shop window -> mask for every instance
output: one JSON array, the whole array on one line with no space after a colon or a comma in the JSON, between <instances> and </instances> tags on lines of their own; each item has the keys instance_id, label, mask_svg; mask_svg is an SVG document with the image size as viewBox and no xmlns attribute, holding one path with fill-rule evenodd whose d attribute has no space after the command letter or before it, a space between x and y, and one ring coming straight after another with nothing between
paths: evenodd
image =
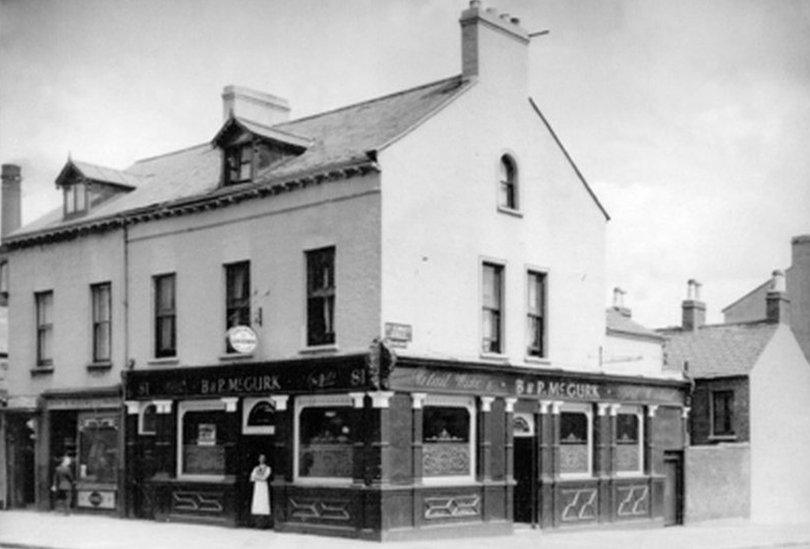
<instances>
[{"instance_id":1,"label":"shop window","mask_svg":"<svg viewBox=\"0 0 810 549\"><path fill-rule=\"evenodd\" d=\"M215 401L188 401L179 403L178 414L178 477L183 478L214 479L223 477L230 472L229 465L233 459L231 455L233 448L227 421L228 417L221 402Z\"/></svg>"},{"instance_id":2,"label":"shop window","mask_svg":"<svg viewBox=\"0 0 810 549\"><path fill-rule=\"evenodd\" d=\"M118 428L116 416L107 416L82 414L78 416L79 433L78 466L80 480L103 483L117 483L118 442Z\"/></svg>"},{"instance_id":3,"label":"shop window","mask_svg":"<svg viewBox=\"0 0 810 549\"><path fill-rule=\"evenodd\" d=\"M545 344L546 330L546 313L545 309L546 293L546 275L543 273L533 272L529 271L527 275L527 356L541 358L546 356L546 348Z\"/></svg>"},{"instance_id":4,"label":"shop window","mask_svg":"<svg viewBox=\"0 0 810 549\"><path fill-rule=\"evenodd\" d=\"M349 482L353 475L354 453L354 444L361 436L356 427L358 411L352 407L350 399L339 396L335 398L300 398L296 403L296 440L297 444L295 474L296 480L312 479L343 482Z\"/></svg>"},{"instance_id":5,"label":"shop window","mask_svg":"<svg viewBox=\"0 0 810 549\"><path fill-rule=\"evenodd\" d=\"M157 420L158 416L155 404L148 404L143 406L139 413L138 434L141 435L155 435L157 431Z\"/></svg>"},{"instance_id":6,"label":"shop window","mask_svg":"<svg viewBox=\"0 0 810 549\"><path fill-rule=\"evenodd\" d=\"M568 405L560 414L560 475L565 476L590 476L592 472L592 415L590 410L585 406Z\"/></svg>"},{"instance_id":7,"label":"shop window","mask_svg":"<svg viewBox=\"0 0 810 549\"><path fill-rule=\"evenodd\" d=\"M503 288L503 266L484 262L482 270L482 349L483 353L501 353L503 349L502 340Z\"/></svg>"},{"instance_id":8,"label":"shop window","mask_svg":"<svg viewBox=\"0 0 810 549\"><path fill-rule=\"evenodd\" d=\"M154 277L155 313L155 358L176 356L176 323L175 274L166 274Z\"/></svg>"},{"instance_id":9,"label":"shop window","mask_svg":"<svg viewBox=\"0 0 810 549\"><path fill-rule=\"evenodd\" d=\"M109 362L111 359L111 284L109 283L91 285L92 303L93 355L93 362Z\"/></svg>"},{"instance_id":10,"label":"shop window","mask_svg":"<svg viewBox=\"0 0 810 549\"><path fill-rule=\"evenodd\" d=\"M517 169L514 160L508 155L503 155L500 160L499 167L499 207L508 209L517 210L518 205Z\"/></svg>"},{"instance_id":11,"label":"shop window","mask_svg":"<svg viewBox=\"0 0 810 549\"><path fill-rule=\"evenodd\" d=\"M472 480L474 476L474 466L475 456L474 441L475 437L474 424L475 405L471 398L463 397L444 397L429 395L423 410L423 444L422 461L423 477L425 481L435 483Z\"/></svg>"},{"instance_id":12,"label":"shop window","mask_svg":"<svg viewBox=\"0 0 810 549\"><path fill-rule=\"evenodd\" d=\"M275 407L271 400L267 398L245 398L243 401L243 419L242 430L243 434L264 434L271 435L275 434Z\"/></svg>"},{"instance_id":13,"label":"shop window","mask_svg":"<svg viewBox=\"0 0 810 549\"><path fill-rule=\"evenodd\" d=\"M53 291L47 291L35 293L37 332L37 365L44 366L52 364L53 360L52 350L53 328Z\"/></svg>"},{"instance_id":14,"label":"shop window","mask_svg":"<svg viewBox=\"0 0 810 549\"><path fill-rule=\"evenodd\" d=\"M643 426L641 410L627 407L622 407L619 411L616 418L616 442L617 446L616 469L618 473L640 473L643 469Z\"/></svg>"},{"instance_id":15,"label":"shop window","mask_svg":"<svg viewBox=\"0 0 810 549\"><path fill-rule=\"evenodd\" d=\"M713 391L711 395L712 436L734 436L733 421L733 407L734 393L730 390L724 390L720 391Z\"/></svg>"},{"instance_id":16,"label":"shop window","mask_svg":"<svg viewBox=\"0 0 810 549\"><path fill-rule=\"evenodd\" d=\"M335 247L328 247L306 252L307 282L307 346L334 344L335 340L334 315L335 295Z\"/></svg>"},{"instance_id":17,"label":"shop window","mask_svg":"<svg viewBox=\"0 0 810 549\"><path fill-rule=\"evenodd\" d=\"M225 265L226 273L226 330L236 326L250 326L250 261L244 261L236 263ZM236 352L226 337L226 351L231 354Z\"/></svg>"}]
</instances>

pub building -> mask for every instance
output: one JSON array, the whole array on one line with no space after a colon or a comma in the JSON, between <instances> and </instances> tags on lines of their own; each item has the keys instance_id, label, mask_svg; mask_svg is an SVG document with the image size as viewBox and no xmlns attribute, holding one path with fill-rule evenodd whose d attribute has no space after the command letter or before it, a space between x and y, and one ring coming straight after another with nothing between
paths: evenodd
<instances>
[{"instance_id":1,"label":"pub building","mask_svg":"<svg viewBox=\"0 0 810 549\"><path fill-rule=\"evenodd\" d=\"M685 387L682 381L555 371L397 356L384 344L376 343L364 354L237 365L125 372L127 491L129 515L160 520L186 520L238 525L249 525L251 485L247 480L259 454L265 454L273 470L270 490L275 529L382 540L443 535L508 533L517 521L548 529L616 522L659 524L680 505L680 478L665 473L664 463L683 452Z\"/></svg>"}]
</instances>

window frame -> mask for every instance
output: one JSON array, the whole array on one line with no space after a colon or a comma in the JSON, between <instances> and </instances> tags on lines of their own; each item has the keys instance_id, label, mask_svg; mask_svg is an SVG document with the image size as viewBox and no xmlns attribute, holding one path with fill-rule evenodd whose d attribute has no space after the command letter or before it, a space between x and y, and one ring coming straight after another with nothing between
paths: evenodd
<instances>
[{"instance_id":1,"label":"window frame","mask_svg":"<svg viewBox=\"0 0 810 549\"><path fill-rule=\"evenodd\" d=\"M732 389L727 389L714 389L710 390L710 436L713 438L720 438L727 439L736 438L736 434L734 428L734 411L735 391ZM723 395L726 397L724 406L728 425L728 431L719 432L716 430L717 418L716 399L718 395Z\"/></svg>"},{"instance_id":2,"label":"window frame","mask_svg":"<svg viewBox=\"0 0 810 549\"><path fill-rule=\"evenodd\" d=\"M36 337L36 348L37 366L51 366L53 363L53 335L54 329L53 325L54 303L54 290L45 290L34 293L35 303ZM42 322L40 311L41 301L47 298L51 299L49 305L50 322ZM49 337L50 349L50 356L46 357L42 357L42 347L43 341Z\"/></svg>"},{"instance_id":3,"label":"window frame","mask_svg":"<svg viewBox=\"0 0 810 549\"><path fill-rule=\"evenodd\" d=\"M64 217L69 217L82 214L87 212L89 203L89 186L86 181L77 181L63 186L63 213ZM82 208L78 207L79 200L77 199L81 195Z\"/></svg>"},{"instance_id":4,"label":"window frame","mask_svg":"<svg viewBox=\"0 0 810 549\"><path fill-rule=\"evenodd\" d=\"M233 143L223 148L223 186L232 186L252 182L254 177L256 153L253 138L249 140ZM247 178L241 178L243 166L249 163ZM234 169L238 179L233 179ZM245 151L247 151L247 159L245 159Z\"/></svg>"},{"instance_id":5,"label":"window frame","mask_svg":"<svg viewBox=\"0 0 810 549\"><path fill-rule=\"evenodd\" d=\"M489 258L482 258L479 264L479 341L478 345L481 356L500 358L506 355L506 343L505 339L506 331L506 286L505 282L506 274L506 266L505 262ZM493 267L498 276L499 292L498 309L493 309L485 304L486 279L485 272L488 267ZM484 347L486 335L484 328L486 314L492 314L492 310L497 312L498 330L498 349L493 351Z\"/></svg>"},{"instance_id":6,"label":"window frame","mask_svg":"<svg viewBox=\"0 0 810 549\"><path fill-rule=\"evenodd\" d=\"M153 296L153 352L156 359L177 357L178 340L177 339L177 279L175 271L152 276ZM170 310L161 308L161 281L169 279L172 281L172 302L173 306ZM173 341L173 346L170 350L166 351L161 350L162 333L161 329L163 320L171 318L172 324L171 336Z\"/></svg>"},{"instance_id":7,"label":"window frame","mask_svg":"<svg viewBox=\"0 0 810 549\"><path fill-rule=\"evenodd\" d=\"M242 325L250 327L252 323L251 320L251 295L252 289L251 282L251 264L250 260L243 260L224 264L225 290L225 334L233 327ZM231 296L231 277L237 268L244 268L245 275L244 282L246 289L245 295L240 299ZM230 321L232 314L240 311L246 311L245 320L245 324L236 323L231 326ZM226 334L225 341L225 351L227 355L241 355L231 345ZM239 312L240 317L244 316Z\"/></svg>"},{"instance_id":8,"label":"window frame","mask_svg":"<svg viewBox=\"0 0 810 549\"><path fill-rule=\"evenodd\" d=\"M261 397L245 397L242 401L242 435L276 435L275 425L263 426L249 425L248 420L254 406L262 402L268 403L273 409L276 414L276 405L273 399L267 396Z\"/></svg>"},{"instance_id":9,"label":"window frame","mask_svg":"<svg viewBox=\"0 0 810 549\"><path fill-rule=\"evenodd\" d=\"M594 435L593 406L588 403L572 403L566 402L560 408L560 423L562 422L562 413L581 413L585 415L587 419L587 444L588 472L565 472L559 471L559 477L566 480L585 479L593 478L594 470ZM561 433L558 433L558 439L561 439Z\"/></svg>"},{"instance_id":10,"label":"window frame","mask_svg":"<svg viewBox=\"0 0 810 549\"><path fill-rule=\"evenodd\" d=\"M304 339L305 348L311 349L336 347L337 343L336 313L337 295L337 253L336 246L332 244L304 250L305 299L304 312ZM328 307L329 321L331 332L326 330L328 326L324 326L325 330L321 341L313 338L310 318L311 302L315 300L323 300L323 305ZM313 289L310 280L315 277L312 271L315 264L310 262L320 254L327 253L331 253L331 285Z\"/></svg>"},{"instance_id":11,"label":"window frame","mask_svg":"<svg viewBox=\"0 0 810 549\"><path fill-rule=\"evenodd\" d=\"M90 284L91 294L91 319L92 341L92 362L98 364L104 364L112 362L112 285L110 281ZM106 331L108 349L107 358L103 357L98 354L98 345L100 340L97 333L100 328ZM106 305L107 319L98 318L98 304L97 299L102 298L106 290Z\"/></svg>"},{"instance_id":12,"label":"window frame","mask_svg":"<svg viewBox=\"0 0 810 549\"><path fill-rule=\"evenodd\" d=\"M468 441L470 456L470 471L468 475L422 476L422 484L427 485L441 485L445 486L474 483L476 481L477 465L476 445L477 437L477 414L476 397L472 396L428 394L422 404L422 413L424 419L425 408L436 407L466 408L469 415L469 432ZM420 441L424 446L424 439Z\"/></svg>"},{"instance_id":13,"label":"window frame","mask_svg":"<svg viewBox=\"0 0 810 549\"><path fill-rule=\"evenodd\" d=\"M540 269L529 267L526 271L526 328L525 337L527 338L525 351L526 357L530 360L547 360L549 355L548 350L548 272ZM540 345L539 354L533 354L530 344L529 331L529 323L538 318L541 329ZM532 305L530 302L532 278L536 276L540 283L540 290L539 295L540 309L539 314L532 313Z\"/></svg>"},{"instance_id":14,"label":"window frame","mask_svg":"<svg viewBox=\"0 0 810 549\"><path fill-rule=\"evenodd\" d=\"M183 420L186 413L192 411L221 411L225 414L228 414L225 403L220 400L185 400L177 403L176 444L176 477L178 480L201 481L219 481L226 480L229 476L227 473L227 453L225 458L226 470L222 475L200 474L191 474L183 473L183 451L184 447L183 434Z\"/></svg>"},{"instance_id":15,"label":"window frame","mask_svg":"<svg viewBox=\"0 0 810 549\"><path fill-rule=\"evenodd\" d=\"M644 473L644 456L645 438L646 434L644 426L644 411L642 406L622 405L618 409L616 414L617 422L617 432L614 434L616 445L622 444L618 439L618 417L621 415L631 415L636 417L638 432L636 444L638 453L638 468L634 470L619 470L617 465L615 472L617 476L637 476Z\"/></svg>"},{"instance_id":16,"label":"window frame","mask_svg":"<svg viewBox=\"0 0 810 549\"><path fill-rule=\"evenodd\" d=\"M519 173L518 165L514 154L510 151L505 151L499 157L497 167L497 204L498 210L510 213L520 213ZM506 200L501 199L505 194Z\"/></svg>"},{"instance_id":17,"label":"window frame","mask_svg":"<svg viewBox=\"0 0 810 549\"><path fill-rule=\"evenodd\" d=\"M347 407L356 410L363 410L355 405L355 401L350 394L334 394L332 395L308 395L297 397L294 404L293 447L293 483L303 485L349 486L354 482L353 476L349 477L324 477L300 476L299 465L300 467L301 431L300 419L302 411L307 408Z\"/></svg>"}]
</instances>

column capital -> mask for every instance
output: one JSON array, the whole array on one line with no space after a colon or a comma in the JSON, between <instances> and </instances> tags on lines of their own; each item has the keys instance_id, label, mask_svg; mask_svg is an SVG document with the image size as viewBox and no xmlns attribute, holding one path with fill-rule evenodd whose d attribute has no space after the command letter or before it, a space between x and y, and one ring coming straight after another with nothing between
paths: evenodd
<instances>
[{"instance_id":1,"label":"column capital","mask_svg":"<svg viewBox=\"0 0 810 549\"><path fill-rule=\"evenodd\" d=\"M289 399L289 395L271 395L269 398L273 404L275 411L285 411L287 408L287 404Z\"/></svg>"},{"instance_id":2,"label":"column capital","mask_svg":"<svg viewBox=\"0 0 810 549\"><path fill-rule=\"evenodd\" d=\"M682 419L688 419L690 414L691 408L689 407L683 407L682 412Z\"/></svg>"},{"instance_id":3,"label":"column capital","mask_svg":"<svg viewBox=\"0 0 810 549\"><path fill-rule=\"evenodd\" d=\"M491 412L491 406L496 397L490 396L480 396L481 408L481 412Z\"/></svg>"},{"instance_id":4,"label":"column capital","mask_svg":"<svg viewBox=\"0 0 810 549\"><path fill-rule=\"evenodd\" d=\"M362 392L351 392L347 395L352 399L354 408L363 408L364 404L364 398L366 393Z\"/></svg>"},{"instance_id":5,"label":"column capital","mask_svg":"<svg viewBox=\"0 0 810 549\"><path fill-rule=\"evenodd\" d=\"M422 409L425 400L428 394L425 393L411 393L412 403L412 409Z\"/></svg>"},{"instance_id":6,"label":"column capital","mask_svg":"<svg viewBox=\"0 0 810 549\"><path fill-rule=\"evenodd\" d=\"M539 413L542 414L548 414L553 403L552 401L541 400L540 402L539 400Z\"/></svg>"},{"instance_id":7,"label":"column capital","mask_svg":"<svg viewBox=\"0 0 810 549\"><path fill-rule=\"evenodd\" d=\"M374 392L368 392L367 394L372 400L372 408L388 408L390 399L394 396L394 391L376 391Z\"/></svg>"},{"instance_id":8,"label":"column capital","mask_svg":"<svg viewBox=\"0 0 810 549\"><path fill-rule=\"evenodd\" d=\"M219 400L225 405L225 410L230 413L235 412L237 408L237 406L239 399L238 397L223 397Z\"/></svg>"},{"instance_id":9,"label":"column capital","mask_svg":"<svg viewBox=\"0 0 810 549\"><path fill-rule=\"evenodd\" d=\"M552 405L551 410L553 415L559 415L561 412L561 408L563 404L563 401L552 401Z\"/></svg>"},{"instance_id":10,"label":"column capital","mask_svg":"<svg viewBox=\"0 0 810 549\"><path fill-rule=\"evenodd\" d=\"M611 405L610 403L600 402L597 406L597 414L598 416L602 416L606 415L606 414Z\"/></svg>"},{"instance_id":11,"label":"column capital","mask_svg":"<svg viewBox=\"0 0 810 549\"><path fill-rule=\"evenodd\" d=\"M126 407L127 413L129 415L134 415L140 412L141 403L138 401L125 401L124 403Z\"/></svg>"},{"instance_id":12,"label":"column capital","mask_svg":"<svg viewBox=\"0 0 810 549\"><path fill-rule=\"evenodd\" d=\"M617 416L619 408L620 408L620 404L616 403L612 403L609 407L609 413L611 417Z\"/></svg>"},{"instance_id":13,"label":"column capital","mask_svg":"<svg viewBox=\"0 0 810 549\"><path fill-rule=\"evenodd\" d=\"M505 407L505 412L508 413L514 413L514 407L518 399L515 397L506 397L505 399L504 397Z\"/></svg>"},{"instance_id":14,"label":"column capital","mask_svg":"<svg viewBox=\"0 0 810 549\"><path fill-rule=\"evenodd\" d=\"M171 400L154 400L151 402L155 405L157 414L167 414L171 413L173 401Z\"/></svg>"},{"instance_id":15,"label":"column capital","mask_svg":"<svg viewBox=\"0 0 810 549\"><path fill-rule=\"evenodd\" d=\"M659 406L657 405L648 405L647 410L647 415L649 418L653 418L656 416L656 412Z\"/></svg>"}]
</instances>

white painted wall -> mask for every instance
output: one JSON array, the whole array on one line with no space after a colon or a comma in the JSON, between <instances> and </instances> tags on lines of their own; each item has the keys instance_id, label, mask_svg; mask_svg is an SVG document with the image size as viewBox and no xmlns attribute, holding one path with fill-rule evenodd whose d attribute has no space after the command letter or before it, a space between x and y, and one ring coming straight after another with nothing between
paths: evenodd
<instances>
[{"instance_id":1,"label":"white painted wall","mask_svg":"<svg viewBox=\"0 0 810 549\"><path fill-rule=\"evenodd\" d=\"M9 393L14 396L35 395L45 390L108 386L120 383L120 370L124 367L123 309L123 240L121 230L86 236L52 245L35 246L9 253L9 360L8 379ZM86 366L92 362L92 337L91 284L111 281L112 301L112 370L89 373ZM36 367L36 317L34 292L53 290L53 374L32 376L30 370Z\"/></svg>"},{"instance_id":2,"label":"white painted wall","mask_svg":"<svg viewBox=\"0 0 810 549\"><path fill-rule=\"evenodd\" d=\"M765 523L810 521L810 470L807 466L807 457L810 452L810 414L806 411L810 399L810 367L788 325L780 325L750 375L751 515L752 521Z\"/></svg>"},{"instance_id":3,"label":"white painted wall","mask_svg":"<svg viewBox=\"0 0 810 549\"><path fill-rule=\"evenodd\" d=\"M602 303L604 281L605 219L529 104L524 84L519 77L514 83L481 81L419 128L379 154L382 172L382 321L412 324L413 341L399 353L480 361L481 334L480 271L483 257L505 262L505 357L512 364L537 365L525 359L526 271L530 265L548 271L548 343L550 360L543 365L578 370L596 370L605 331L604 309ZM519 168L521 218L497 211L498 165L502 153L513 153Z\"/></svg>"},{"instance_id":4,"label":"white painted wall","mask_svg":"<svg viewBox=\"0 0 810 549\"><path fill-rule=\"evenodd\" d=\"M654 341L630 336L624 336L613 333L608 333L605 339L603 354L603 371L615 374L661 378L678 379L682 377L679 371L664 371L664 361L663 342Z\"/></svg>"},{"instance_id":5,"label":"white painted wall","mask_svg":"<svg viewBox=\"0 0 810 549\"><path fill-rule=\"evenodd\" d=\"M254 324L260 342L250 360L265 360L299 357L306 344L306 286L305 251L331 245L336 247L336 297L335 318L338 352L365 351L379 332L380 197L378 175L372 175L330 182L284 194L243 202L235 206L133 226L130 233L130 285L132 295L130 309L131 355L136 361L136 367L145 367L154 358L153 275L176 272L178 364L183 365L207 365L229 363L222 357L225 353L225 264L245 260L251 261L252 314L262 309L262 325Z\"/></svg>"}]
</instances>

